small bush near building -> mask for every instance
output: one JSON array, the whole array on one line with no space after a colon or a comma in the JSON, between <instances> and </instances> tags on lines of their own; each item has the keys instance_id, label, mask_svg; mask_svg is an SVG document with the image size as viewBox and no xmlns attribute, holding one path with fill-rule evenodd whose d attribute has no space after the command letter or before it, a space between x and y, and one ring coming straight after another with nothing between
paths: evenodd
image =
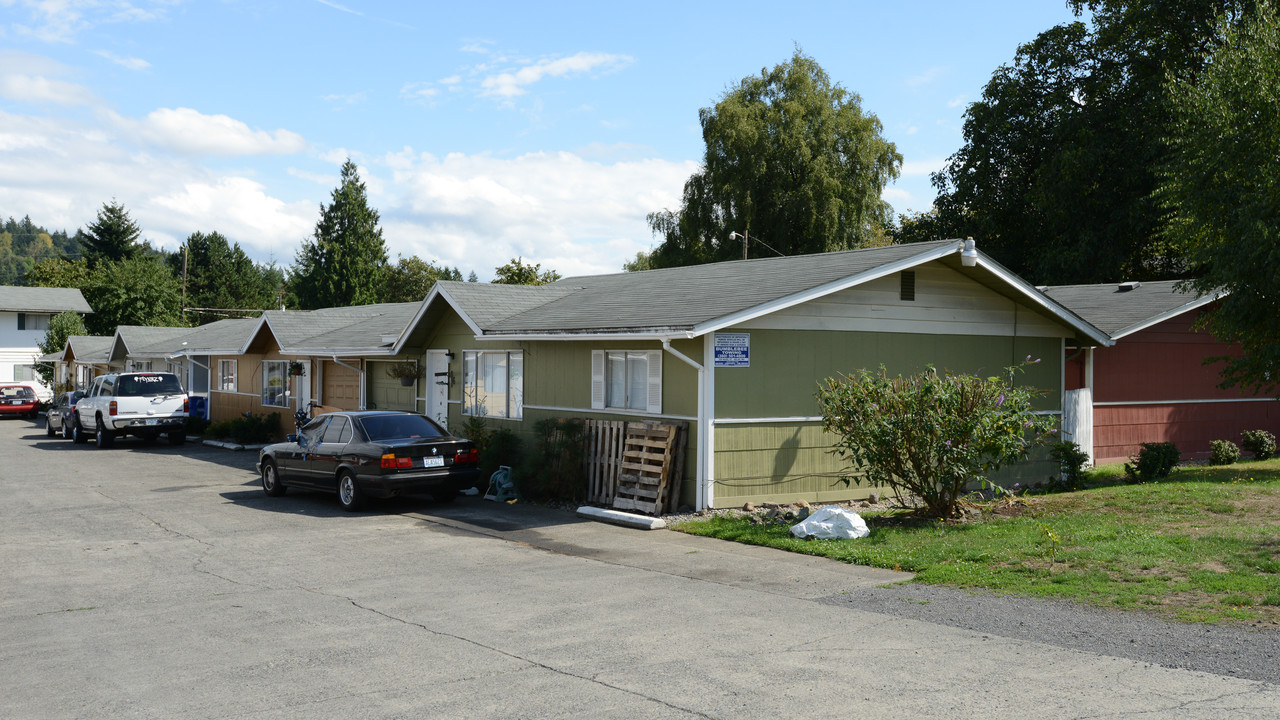
<instances>
[{"instance_id":1,"label":"small bush near building","mask_svg":"<svg viewBox=\"0 0 1280 720\"><path fill-rule=\"evenodd\" d=\"M241 416L228 420L211 423L204 434L208 437L230 440L241 445L268 443L280 436L280 413L274 412L262 415L247 412Z\"/></svg>"},{"instance_id":2,"label":"small bush near building","mask_svg":"<svg viewBox=\"0 0 1280 720\"><path fill-rule=\"evenodd\" d=\"M1012 383L1018 368L1009 368L1005 378L938 373L932 366L917 375L890 377L882 366L877 374L863 370L851 375L827 379L817 394L825 430L837 437L834 453L848 459L853 469L865 471L865 477L873 486L887 486L900 496L920 498L929 516L950 518L958 515L958 503L968 486L986 478L1005 464L1026 458L1031 448L1051 437L1053 420L1033 413L1032 400L1041 391Z\"/></svg>"},{"instance_id":3,"label":"small bush near building","mask_svg":"<svg viewBox=\"0 0 1280 720\"><path fill-rule=\"evenodd\" d=\"M488 434L486 443L480 451L480 468L486 483L489 476L501 466L507 466L512 468L513 479L519 483L518 477L524 454L522 439L510 429L502 428L493 431Z\"/></svg>"},{"instance_id":4,"label":"small bush near building","mask_svg":"<svg viewBox=\"0 0 1280 720\"><path fill-rule=\"evenodd\" d=\"M536 435L534 447L528 452L515 478L518 489L524 497L553 497L576 500L586 497L586 480L584 471L586 427L585 420L565 418L540 420L534 426Z\"/></svg>"},{"instance_id":5,"label":"small bush near building","mask_svg":"<svg viewBox=\"0 0 1280 720\"><path fill-rule=\"evenodd\" d=\"M1237 463L1241 456L1241 450L1236 444L1228 440L1214 440L1210 442L1211 450L1210 463L1213 465L1227 465Z\"/></svg>"},{"instance_id":6,"label":"small bush near building","mask_svg":"<svg viewBox=\"0 0 1280 720\"><path fill-rule=\"evenodd\" d=\"M1180 460L1180 452L1173 443L1166 442L1158 443L1142 443L1138 454L1124 465L1126 474L1132 482L1148 482L1167 477Z\"/></svg>"},{"instance_id":7,"label":"small bush near building","mask_svg":"<svg viewBox=\"0 0 1280 720\"><path fill-rule=\"evenodd\" d=\"M1253 453L1257 460L1268 460L1276 454L1277 447L1275 435L1265 430L1243 431L1241 445L1243 449Z\"/></svg>"},{"instance_id":8,"label":"small bush near building","mask_svg":"<svg viewBox=\"0 0 1280 720\"><path fill-rule=\"evenodd\" d=\"M1060 468L1060 474L1057 484L1060 489L1071 491L1079 489L1089 457L1087 453L1081 449L1079 445L1070 441L1051 444L1049 453L1051 458Z\"/></svg>"}]
</instances>

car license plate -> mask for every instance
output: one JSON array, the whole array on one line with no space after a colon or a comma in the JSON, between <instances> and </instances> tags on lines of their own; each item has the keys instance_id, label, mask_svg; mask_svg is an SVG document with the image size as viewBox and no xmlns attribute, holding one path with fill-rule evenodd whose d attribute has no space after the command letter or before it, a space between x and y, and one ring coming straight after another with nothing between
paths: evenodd
<instances>
[{"instance_id":1,"label":"car license plate","mask_svg":"<svg viewBox=\"0 0 1280 720\"><path fill-rule=\"evenodd\" d=\"M146 419L145 424L149 426L157 425L158 421L158 420L153 418L151 419Z\"/></svg>"},{"instance_id":2,"label":"car license plate","mask_svg":"<svg viewBox=\"0 0 1280 720\"><path fill-rule=\"evenodd\" d=\"M424 457L424 467L444 467L444 458L439 456L433 456L431 457Z\"/></svg>"}]
</instances>

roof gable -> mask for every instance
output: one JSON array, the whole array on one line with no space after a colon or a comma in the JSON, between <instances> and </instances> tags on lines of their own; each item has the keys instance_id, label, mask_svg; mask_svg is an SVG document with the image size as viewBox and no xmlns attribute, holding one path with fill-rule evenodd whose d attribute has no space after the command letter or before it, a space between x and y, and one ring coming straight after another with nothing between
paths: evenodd
<instances>
[{"instance_id":1,"label":"roof gable","mask_svg":"<svg viewBox=\"0 0 1280 720\"><path fill-rule=\"evenodd\" d=\"M837 252L729 262L628 273L568 278L546 286L512 286L451 282L438 283L396 345L399 351L434 303L449 303L478 336L493 337L689 336L694 337L835 292L898 271L961 253L965 243L956 239ZM989 258L979 253L978 264L998 283L1097 343L1108 344L1105 335L1045 296Z\"/></svg>"}]
</instances>

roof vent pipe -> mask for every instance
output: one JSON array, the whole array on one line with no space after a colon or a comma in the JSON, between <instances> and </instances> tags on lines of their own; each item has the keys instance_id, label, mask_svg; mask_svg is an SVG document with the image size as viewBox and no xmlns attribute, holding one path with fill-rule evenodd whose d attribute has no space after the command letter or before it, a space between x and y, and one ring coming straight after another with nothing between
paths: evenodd
<instances>
[{"instance_id":1,"label":"roof vent pipe","mask_svg":"<svg viewBox=\"0 0 1280 720\"><path fill-rule=\"evenodd\" d=\"M977 265L978 255L973 237L968 237L964 242L963 250L961 254L962 267L974 267Z\"/></svg>"},{"instance_id":2,"label":"roof vent pipe","mask_svg":"<svg viewBox=\"0 0 1280 720\"><path fill-rule=\"evenodd\" d=\"M1132 281L1128 282L1123 282L1119 284L1118 289L1119 292L1127 292L1136 289L1141 286L1141 283L1136 281Z\"/></svg>"}]
</instances>

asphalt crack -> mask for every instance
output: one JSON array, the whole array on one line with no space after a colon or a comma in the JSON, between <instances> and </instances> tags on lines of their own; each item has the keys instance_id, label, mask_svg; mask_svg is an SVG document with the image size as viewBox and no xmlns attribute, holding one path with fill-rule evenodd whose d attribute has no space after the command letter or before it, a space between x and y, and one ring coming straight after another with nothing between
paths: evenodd
<instances>
[{"instance_id":1,"label":"asphalt crack","mask_svg":"<svg viewBox=\"0 0 1280 720\"><path fill-rule=\"evenodd\" d=\"M431 628L419 623L404 619L362 604L351 597L303 587L301 589L307 592L347 601L354 607L404 625L417 628L434 636L456 640L507 657L535 668L547 671L558 675L584 681L654 703L666 708L709 720L716 720L714 716L676 705L662 699L591 677L560 669L502 649L488 645L467 637Z\"/></svg>"}]
</instances>

